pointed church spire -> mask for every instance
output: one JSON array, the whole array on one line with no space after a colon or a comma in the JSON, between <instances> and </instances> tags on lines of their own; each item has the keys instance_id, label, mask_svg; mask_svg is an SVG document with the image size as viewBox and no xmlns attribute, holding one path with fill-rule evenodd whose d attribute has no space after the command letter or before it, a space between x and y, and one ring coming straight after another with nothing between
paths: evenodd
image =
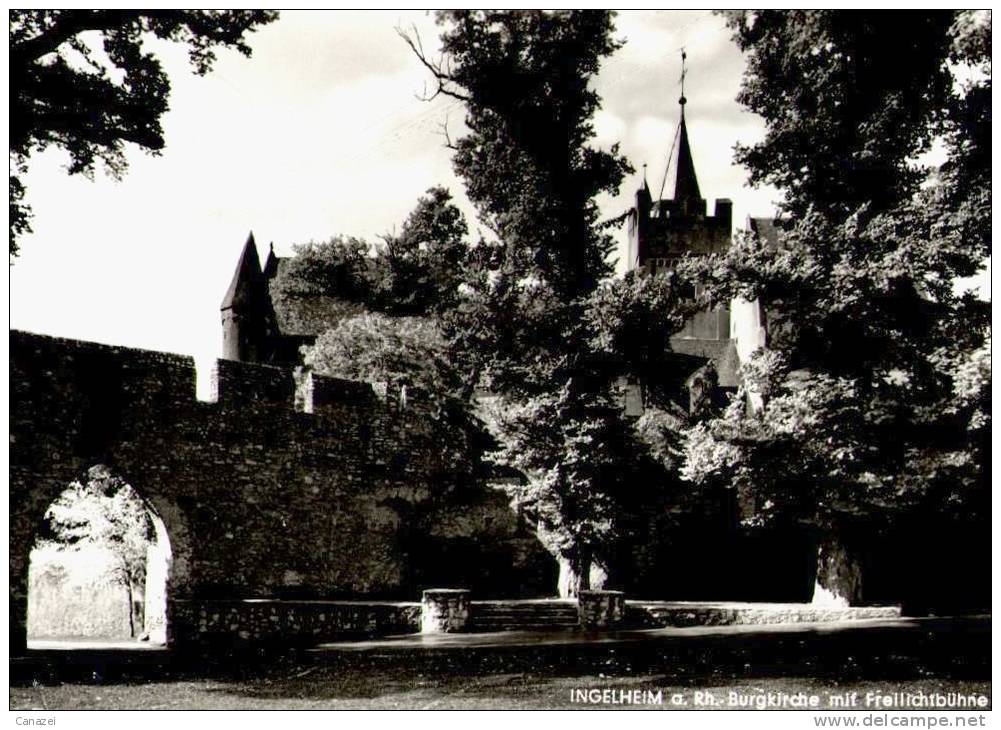
<instances>
[{"instance_id":1,"label":"pointed church spire","mask_svg":"<svg viewBox=\"0 0 1001 730\"><path fill-rule=\"evenodd\" d=\"M679 203L685 201L701 201L701 195L694 166L684 114L684 107L682 106L678 155L674 192L674 200Z\"/></svg>"},{"instance_id":2,"label":"pointed church spire","mask_svg":"<svg viewBox=\"0 0 1001 730\"><path fill-rule=\"evenodd\" d=\"M235 272L220 308L227 309L246 302L250 295L250 285L255 282L260 281L262 277L262 272L253 232L251 231L243 249Z\"/></svg>"},{"instance_id":3,"label":"pointed church spire","mask_svg":"<svg viewBox=\"0 0 1001 730\"><path fill-rule=\"evenodd\" d=\"M679 100L680 110L680 124L678 144L678 155L673 199L685 209L690 208L689 204L693 202L696 209L700 206L701 197L688 137L685 115L685 107L687 100L684 94L684 84L687 71L685 64L687 56L684 50L682 50L681 95Z\"/></svg>"}]
</instances>

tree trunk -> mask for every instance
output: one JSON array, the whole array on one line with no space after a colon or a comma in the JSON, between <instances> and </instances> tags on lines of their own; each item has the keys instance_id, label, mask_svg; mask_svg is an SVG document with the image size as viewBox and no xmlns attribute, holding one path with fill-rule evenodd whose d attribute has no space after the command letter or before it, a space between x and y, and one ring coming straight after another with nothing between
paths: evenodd
<instances>
[{"instance_id":1,"label":"tree trunk","mask_svg":"<svg viewBox=\"0 0 1001 730\"><path fill-rule=\"evenodd\" d=\"M575 598L581 590L599 589L603 588L607 580L607 571L601 564L591 558L590 554L578 554L571 557L562 555L556 556L559 568L558 593L561 598Z\"/></svg>"},{"instance_id":2,"label":"tree trunk","mask_svg":"<svg viewBox=\"0 0 1001 730\"><path fill-rule=\"evenodd\" d=\"M817 570L812 604L816 605L844 607L861 604L862 598L862 574L861 567L857 558L838 535L829 532L823 536L818 547Z\"/></svg>"},{"instance_id":3,"label":"tree trunk","mask_svg":"<svg viewBox=\"0 0 1001 730\"><path fill-rule=\"evenodd\" d=\"M135 639L136 635L135 628L133 592L131 582L126 578L124 585L127 593L128 609L130 632L130 637Z\"/></svg>"},{"instance_id":4,"label":"tree trunk","mask_svg":"<svg viewBox=\"0 0 1001 730\"><path fill-rule=\"evenodd\" d=\"M145 592L142 583L137 583L132 589L134 611L133 612L135 637L143 638L145 632L145 607L144 603L145 597Z\"/></svg>"}]
</instances>

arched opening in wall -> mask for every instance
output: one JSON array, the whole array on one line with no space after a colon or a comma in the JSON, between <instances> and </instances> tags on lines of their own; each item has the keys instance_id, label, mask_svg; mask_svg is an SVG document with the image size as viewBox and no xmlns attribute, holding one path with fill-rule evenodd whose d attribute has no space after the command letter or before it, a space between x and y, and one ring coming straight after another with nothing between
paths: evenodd
<instances>
[{"instance_id":1,"label":"arched opening in wall","mask_svg":"<svg viewBox=\"0 0 1001 730\"><path fill-rule=\"evenodd\" d=\"M164 523L149 503L129 484L103 465L91 467L84 478L73 482L47 508L30 553L27 624L28 647L40 648L64 646L68 648L84 642L143 647L165 646L167 639L166 607L171 551Z\"/></svg>"}]
</instances>

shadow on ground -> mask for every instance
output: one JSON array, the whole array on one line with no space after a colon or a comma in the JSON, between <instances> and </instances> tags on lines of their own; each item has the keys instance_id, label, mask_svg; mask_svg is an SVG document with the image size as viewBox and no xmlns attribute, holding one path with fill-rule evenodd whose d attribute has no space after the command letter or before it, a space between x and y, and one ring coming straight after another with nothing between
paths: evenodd
<instances>
[{"instance_id":1,"label":"shadow on ground","mask_svg":"<svg viewBox=\"0 0 1001 730\"><path fill-rule=\"evenodd\" d=\"M680 630L628 637L605 636L601 644L581 636L579 643L521 643L473 648L396 645L377 641L364 651L337 649L292 649L270 646L192 654L145 652L38 652L11 662L11 706L152 708L325 707L427 707L570 707L571 690L578 687L673 688L681 692L716 688L721 699L735 687L781 686L783 692L798 687L911 689L924 687L990 693L990 617L901 622L862 626L806 626L782 630L748 626L741 631Z\"/></svg>"}]
</instances>

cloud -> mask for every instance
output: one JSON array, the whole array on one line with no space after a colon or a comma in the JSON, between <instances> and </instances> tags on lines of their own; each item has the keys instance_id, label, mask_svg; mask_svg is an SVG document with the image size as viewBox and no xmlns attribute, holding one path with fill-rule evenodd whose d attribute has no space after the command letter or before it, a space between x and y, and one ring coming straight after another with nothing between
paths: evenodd
<instances>
[{"instance_id":1,"label":"cloud","mask_svg":"<svg viewBox=\"0 0 1001 730\"><path fill-rule=\"evenodd\" d=\"M391 76L417 66L410 51L395 29L416 29L429 53L434 55L438 48L436 27L432 15L421 11L339 11L313 12L286 9L280 13L280 19L256 32L250 39L255 61L252 66L242 62L242 58L232 54L215 70L250 92L270 99L283 98L299 99L302 95L312 96L373 77Z\"/></svg>"},{"instance_id":2,"label":"cloud","mask_svg":"<svg viewBox=\"0 0 1001 730\"><path fill-rule=\"evenodd\" d=\"M594 143L598 146L605 148L609 147L613 144L620 142L626 127L624 120L618 115L602 109L594 115L594 126L595 136Z\"/></svg>"},{"instance_id":3,"label":"cloud","mask_svg":"<svg viewBox=\"0 0 1001 730\"><path fill-rule=\"evenodd\" d=\"M36 227L11 270L11 327L92 340L199 354L218 351L220 338L218 305L250 228L263 248L272 240L283 254L294 244L344 233L372 239L400 224L419 196L434 183L448 186L477 227L439 130L446 117L454 134L461 129L462 107L442 96L431 105L416 98L428 78L394 28L415 24L430 55L436 54L438 30L431 15L417 11L315 12L283 11L280 20L251 35L252 58L222 51L214 71L204 77L193 76L183 48L156 43L172 81L171 110L164 119L166 150L157 158L130 149L131 169L120 183L97 175L94 181L65 175L63 156L51 151L33 158L26 181ZM733 196L736 208L768 204L768 195L743 191L745 174L733 166L729 153L735 141L755 134L759 124L733 102L744 66L719 18L704 12L620 12L616 25L629 42L604 64L594 86L605 102L594 121L598 145L606 148L617 141L637 170L647 161L652 185L661 176L678 118L679 47L685 43L689 55L688 116L700 182L707 198ZM630 207L639 174L625 181L620 195L601 198L603 213L609 217Z\"/></svg>"}]
</instances>

